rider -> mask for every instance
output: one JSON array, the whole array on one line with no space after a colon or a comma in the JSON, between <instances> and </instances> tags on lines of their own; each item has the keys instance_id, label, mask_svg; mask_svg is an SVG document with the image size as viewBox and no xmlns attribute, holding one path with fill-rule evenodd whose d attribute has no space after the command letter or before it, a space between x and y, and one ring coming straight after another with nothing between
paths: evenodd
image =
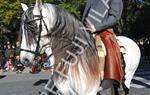
<instances>
[{"instance_id":1,"label":"rider","mask_svg":"<svg viewBox=\"0 0 150 95\"><path fill-rule=\"evenodd\" d=\"M88 0L83 14L82 21L85 25L86 26L88 31L95 34L95 33L99 35L104 43L105 47L106 45L106 50L107 54L105 59L106 59L105 63L104 80L108 80L108 81L113 79L114 80L118 81L120 83L122 82L123 76L124 75L122 67L122 63L121 54L119 48L119 46L115 37L115 34L113 30L113 26L120 20L122 13L123 8L123 4L122 0ZM102 83L103 85L103 82Z\"/></svg>"}]
</instances>

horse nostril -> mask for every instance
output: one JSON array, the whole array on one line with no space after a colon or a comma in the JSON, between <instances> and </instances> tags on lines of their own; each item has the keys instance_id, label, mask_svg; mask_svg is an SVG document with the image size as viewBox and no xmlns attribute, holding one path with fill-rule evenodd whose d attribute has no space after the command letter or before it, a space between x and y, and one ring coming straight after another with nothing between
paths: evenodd
<instances>
[{"instance_id":1,"label":"horse nostril","mask_svg":"<svg viewBox=\"0 0 150 95\"><path fill-rule=\"evenodd\" d=\"M30 61L26 58L24 58L20 61L23 63L29 62Z\"/></svg>"},{"instance_id":2,"label":"horse nostril","mask_svg":"<svg viewBox=\"0 0 150 95\"><path fill-rule=\"evenodd\" d=\"M30 61L26 58L24 58L24 63L26 63Z\"/></svg>"}]
</instances>

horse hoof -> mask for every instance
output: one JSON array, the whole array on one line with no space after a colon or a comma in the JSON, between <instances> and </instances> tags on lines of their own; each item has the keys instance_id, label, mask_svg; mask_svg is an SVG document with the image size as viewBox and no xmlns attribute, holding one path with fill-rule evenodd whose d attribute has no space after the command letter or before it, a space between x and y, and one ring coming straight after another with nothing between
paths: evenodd
<instances>
[{"instance_id":1,"label":"horse hoof","mask_svg":"<svg viewBox=\"0 0 150 95\"><path fill-rule=\"evenodd\" d=\"M118 91L119 95L126 95L124 90L122 89L118 89Z\"/></svg>"}]
</instances>

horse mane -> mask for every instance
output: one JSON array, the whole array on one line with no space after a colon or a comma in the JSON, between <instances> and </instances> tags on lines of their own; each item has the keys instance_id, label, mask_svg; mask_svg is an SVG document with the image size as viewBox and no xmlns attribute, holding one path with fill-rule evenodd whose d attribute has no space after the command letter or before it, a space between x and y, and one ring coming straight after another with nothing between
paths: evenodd
<instances>
[{"instance_id":1,"label":"horse mane","mask_svg":"<svg viewBox=\"0 0 150 95\"><path fill-rule=\"evenodd\" d=\"M84 26L81 22L66 10L56 5L52 5L54 8L56 14L56 18L54 26L49 32L47 35L48 36L52 37L51 38L52 49L56 59L55 64L59 64L62 58L65 58L65 60L67 56L66 51L68 50L75 54L76 54L77 50L79 49L75 47L72 43L74 41L84 47L84 53L80 55L77 55L78 59L78 63L81 63L71 67L72 71L71 69L72 77L73 77L78 80L78 78L79 80L81 75L79 74L80 70L84 72L87 76L86 75L86 80L90 80L88 81L92 86L92 82L94 82L99 79L100 71L99 73L98 57L95 44L95 40L90 33L81 28L81 27L83 28ZM85 46L80 42L75 40L75 38L76 36L80 38L89 44L86 46ZM65 68L66 72L69 70L69 67ZM71 62L74 60L70 58L68 61ZM64 64L61 64L63 69ZM83 68L79 68L79 64L81 67ZM79 84L81 83L76 83ZM50 10L49 8L48 10Z\"/></svg>"},{"instance_id":2,"label":"horse mane","mask_svg":"<svg viewBox=\"0 0 150 95\"><path fill-rule=\"evenodd\" d=\"M76 35L77 36L81 38L88 43L88 44L91 48L94 53L96 51L95 44L95 40L90 33L85 30L86 29L81 29L81 27L84 28L84 25L75 17L73 16L75 15L70 14L67 10L60 7L56 5L53 5L55 9L56 16L56 20L53 28L51 28L50 32L46 35L52 37L52 40L53 46L57 46L57 45L60 41L64 42L65 40L68 44L68 42L74 41ZM58 38L60 39L55 39Z\"/></svg>"},{"instance_id":3,"label":"horse mane","mask_svg":"<svg viewBox=\"0 0 150 95\"><path fill-rule=\"evenodd\" d=\"M30 46L32 46L30 45L36 42L35 32L36 34L38 32L36 28L38 27L36 26L35 22L28 22L34 20L33 13L32 13L34 6L32 5L30 5L28 9L26 10L28 11L26 11L22 14L21 25L20 31L18 39L19 40L23 39L22 38L22 34L24 30L24 34L26 38L27 45Z\"/></svg>"},{"instance_id":4,"label":"horse mane","mask_svg":"<svg viewBox=\"0 0 150 95\"><path fill-rule=\"evenodd\" d=\"M52 4L44 4L43 7L46 8L46 9L48 13L52 11L54 11L55 14L48 14L55 16L54 24L52 28L49 28L51 29L46 32L48 32L47 35L44 36L47 37L51 40L50 41L51 47L55 58L57 58L55 61L55 66L61 63L61 69L65 67L63 66L67 65L61 61L62 58L66 59L69 62L73 62L74 60L74 58L68 58L68 53L67 55L66 51L69 51L76 55L78 59L78 63L73 66L66 66L65 68L65 72L67 75L69 70L70 71L72 79L74 79L76 89L80 90L79 84L80 86L81 84L81 77L85 76L84 79L85 83L90 83L87 85L90 85L91 87L88 86L87 88L91 88L92 86L93 85L98 85L98 84L100 81L100 69L98 57L95 44L95 40L90 33L80 28L82 27L83 29L84 25L81 22L66 10L56 5ZM38 27L33 25L35 24L34 22L25 24L27 23L26 22L34 20L32 12L33 11L33 7L29 7L29 9L23 14L22 19L22 27L24 30L24 31L28 45L30 45L37 42L36 41L35 33L37 33ZM84 48L84 52L81 54L77 54L77 53L80 49L73 44L71 43L74 42L80 45ZM76 41L76 37L80 38L81 39L85 42L88 44L86 45L84 44L77 40ZM28 28L26 29L23 28ZM90 90L92 89L87 89Z\"/></svg>"}]
</instances>

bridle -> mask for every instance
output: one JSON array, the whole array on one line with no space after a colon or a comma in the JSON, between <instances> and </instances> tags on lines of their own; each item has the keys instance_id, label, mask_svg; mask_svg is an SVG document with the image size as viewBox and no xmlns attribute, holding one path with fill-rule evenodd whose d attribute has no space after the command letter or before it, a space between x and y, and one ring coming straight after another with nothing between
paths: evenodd
<instances>
[{"instance_id":1,"label":"bridle","mask_svg":"<svg viewBox=\"0 0 150 95\"><path fill-rule=\"evenodd\" d=\"M45 28L47 32L49 31L46 24L44 20L44 18L42 14L42 8L40 11L40 15L34 15L34 17L38 17L39 18L27 21L23 21L23 23L28 24L32 23L36 21L40 21L39 25L38 28L39 26L39 31L36 32L37 35L38 33L37 37L38 35L37 39L37 43L36 50L34 51L27 50L25 49L21 49L21 51L24 51L32 53L35 55L35 58L40 55L40 48L39 50L40 46L40 42L42 29L42 23L43 23ZM72 44L72 42L73 40L74 42L75 38L72 40L69 39L69 38L62 37L62 38L67 40L70 41L71 41L70 44ZM50 55L48 55L46 59L50 58L53 54L52 52ZM54 34L50 34L48 35L51 37L54 35L55 35L55 39L56 37L56 35ZM31 25L31 28L28 29L31 29L31 31L35 32L33 31L35 30L32 30L32 27ZM66 46L61 47L63 48ZM76 36L75 34L74 38L75 36ZM76 55L78 55L77 53Z\"/></svg>"},{"instance_id":2,"label":"bridle","mask_svg":"<svg viewBox=\"0 0 150 95\"><path fill-rule=\"evenodd\" d=\"M41 38L42 26L42 21L43 23L45 28L48 33L48 29L46 24L43 18L44 18L42 14L42 8L40 11L40 15L34 15L34 17L38 17L39 18L27 21L23 21L24 25L28 25L29 27L24 28L27 30L28 28L32 33L34 30L35 33L33 34L38 34L37 36L37 40L36 44L37 42L36 50L34 51L24 49L20 48L20 52L21 51L29 52L35 55L35 58L34 59L41 54L40 51L40 42ZM40 21L39 25L38 28L39 26L39 31L35 32L34 29L31 29L35 27L30 24L36 21ZM52 53L49 55L48 55L46 59L48 59L54 54Z\"/></svg>"}]
</instances>

